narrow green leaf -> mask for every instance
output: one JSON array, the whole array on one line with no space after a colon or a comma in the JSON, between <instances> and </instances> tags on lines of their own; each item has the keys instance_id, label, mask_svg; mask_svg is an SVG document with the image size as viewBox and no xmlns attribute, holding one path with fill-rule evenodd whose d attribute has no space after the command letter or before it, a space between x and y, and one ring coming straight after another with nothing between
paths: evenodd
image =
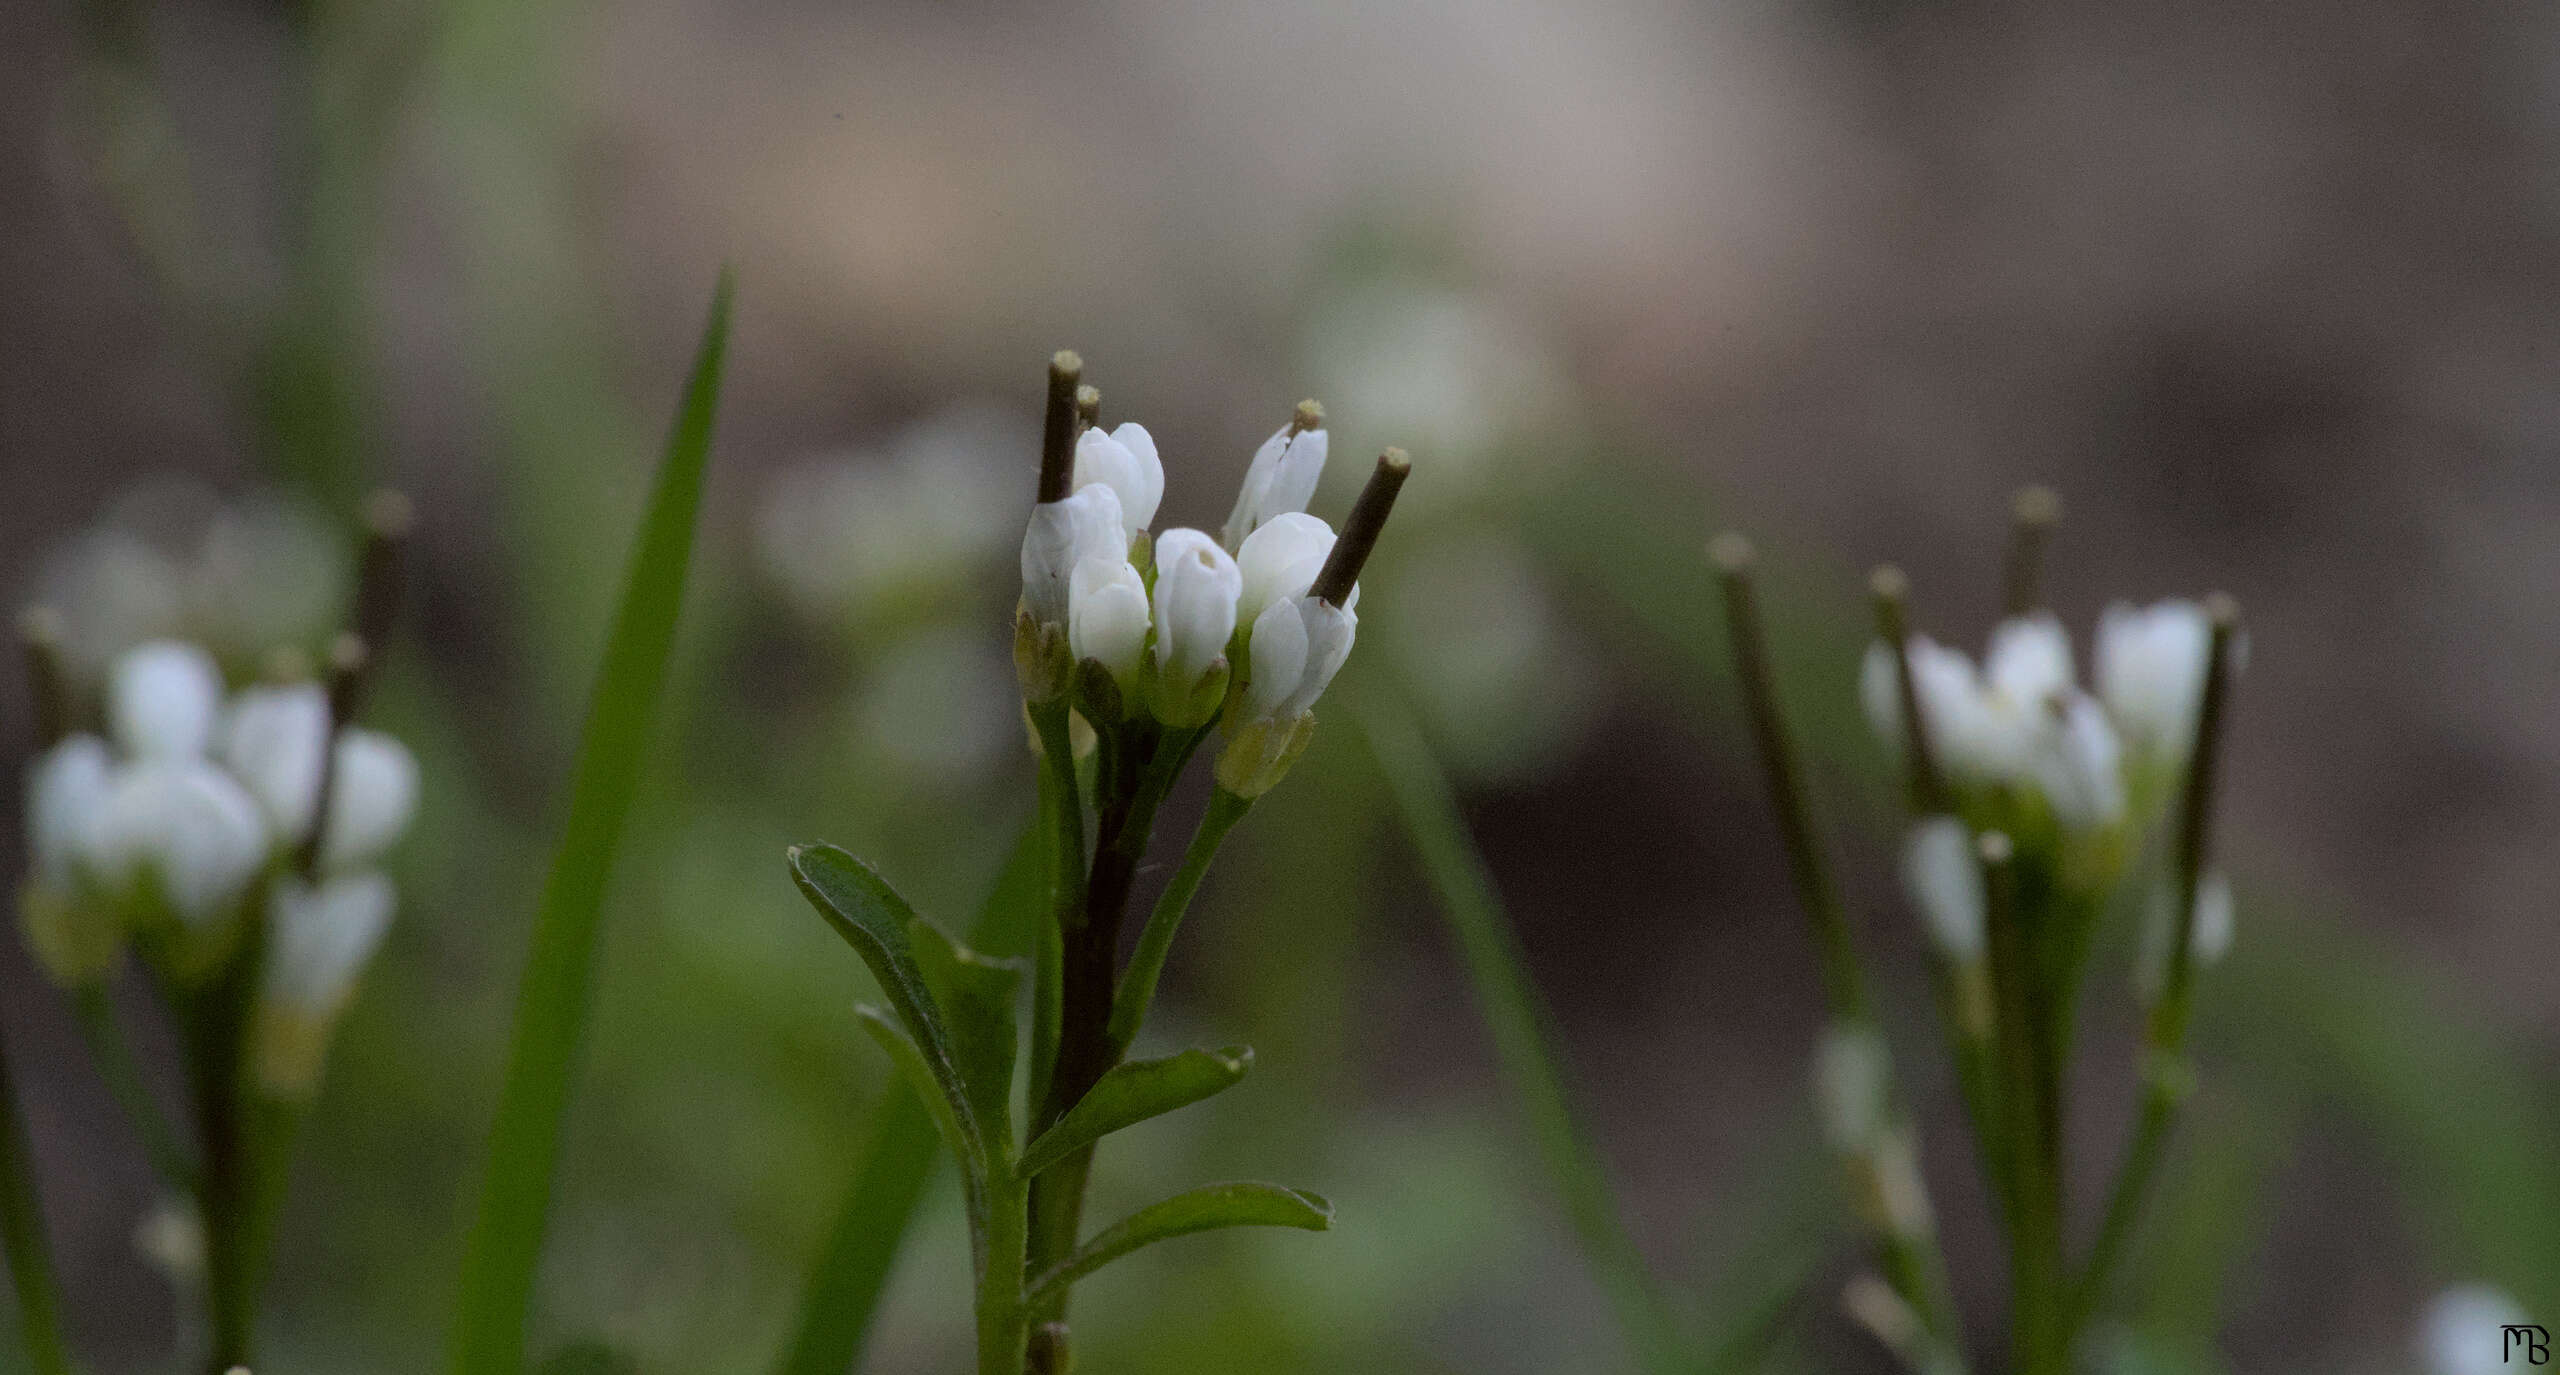
<instances>
[{"instance_id":1,"label":"narrow green leaf","mask_svg":"<svg viewBox=\"0 0 2560 1375\"><path fill-rule=\"evenodd\" d=\"M953 1055L951 1038L933 992L915 958L909 930L920 922L911 906L867 864L835 846L796 846L787 854L795 881L813 906L865 961L916 1047L921 1060L957 1120L967 1148L958 1152L965 1161L983 1162L985 1140Z\"/></svg>"},{"instance_id":2,"label":"narrow green leaf","mask_svg":"<svg viewBox=\"0 0 2560 1375\"><path fill-rule=\"evenodd\" d=\"M957 1103L942 1091L938 1077L915 1040L889 1013L871 1004L857 1004L854 1010L861 1027L887 1052L907 1088L920 1098L948 1149L968 1167L975 1169L975 1144L956 1111Z\"/></svg>"},{"instance_id":3,"label":"narrow green leaf","mask_svg":"<svg viewBox=\"0 0 2560 1375\"><path fill-rule=\"evenodd\" d=\"M855 1171L824 1250L812 1267L793 1336L777 1368L778 1375L844 1375L860 1359L886 1280L892 1272L914 1212L937 1161L937 1130L922 1098L893 1081L882 1105L870 1144ZM1046 916L1048 852L1045 833L1035 824L1020 837L970 932L971 943L993 949L1020 949Z\"/></svg>"},{"instance_id":4,"label":"narrow green leaf","mask_svg":"<svg viewBox=\"0 0 2560 1375\"><path fill-rule=\"evenodd\" d=\"M990 958L958 944L928 921L916 919L907 927L917 964L942 1013L952 1059L969 1099L976 1125L986 1136L991 1159L1005 1159L1011 1152L1011 1089L1020 1048L1017 997L1025 967L1022 961Z\"/></svg>"},{"instance_id":5,"label":"narrow green leaf","mask_svg":"<svg viewBox=\"0 0 2560 1375\"><path fill-rule=\"evenodd\" d=\"M1209 1097L1237 1083L1251 1067L1253 1056L1249 1047L1237 1046L1218 1051L1192 1049L1170 1057L1127 1062L1112 1069L1055 1124L1027 1147L1019 1169L1024 1177L1033 1177L1063 1158L1111 1133Z\"/></svg>"},{"instance_id":6,"label":"narrow green leaf","mask_svg":"<svg viewBox=\"0 0 2560 1375\"><path fill-rule=\"evenodd\" d=\"M639 776L682 601L714 423L729 327L732 285L724 270L665 451L596 682L572 782L561 843L535 918L507 1072L491 1131L489 1164L464 1266L449 1366L459 1375L508 1375L525 1367L524 1333L558 1153L560 1128L591 991L593 951L612 862Z\"/></svg>"},{"instance_id":7,"label":"narrow green leaf","mask_svg":"<svg viewBox=\"0 0 2560 1375\"><path fill-rule=\"evenodd\" d=\"M19 1327L28 1364L42 1375L69 1375L73 1368L59 1322L59 1298L28 1141L8 1069L5 1045L0 1045L0 1252L4 1252L18 1303Z\"/></svg>"},{"instance_id":8,"label":"narrow green leaf","mask_svg":"<svg viewBox=\"0 0 2560 1375\"><path fill-rule=\"evenodd\" d=\"M1202 1186L1149 1206L1097 1234L1076 1253L1037 1279L1026 1296L1026 1303L1036 1309L1074 1283L1120 1257L1152 1243L1202 1231L1245 1226L1280 1226L1312 1231L1329 1230L1333 1216L1332 1204L1317 1194L1264 1183L1236 1182Z\"/></svg>"},{"instance_id":9,"label":"narrow green leaf","mask_svg":"<svg viewBox=\"0 0 2560 1375\"><path fill-rule=\"evenodd\" d=\"M1549 1020L1481 855L1468 835L1449 784L1411 721L1381 699L1363 697L1357 707L1371 746L1453 934L1512 1095L1526 1115L1586 1259L1611 1302L1623 1335L1641 1368L1653 1372L1685 1371L1692 1363L1680 1325L1629 1233L1598 1151L1575 1114Z\"/></svg>"}]
</instances>

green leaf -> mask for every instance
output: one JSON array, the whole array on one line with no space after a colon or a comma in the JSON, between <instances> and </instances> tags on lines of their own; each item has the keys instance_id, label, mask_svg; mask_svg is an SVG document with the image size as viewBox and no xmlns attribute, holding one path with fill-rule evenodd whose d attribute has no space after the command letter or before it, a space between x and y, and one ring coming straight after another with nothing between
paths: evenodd
<instances>
[{"instance_id":1,"label":"green leaf","mask_svg":"<svg viewBox=\"0 0 2560 1375\"><path fill-rule=\"evenodd\" d=\"M942 1091L938 1078L918 1044L888 1012L868 1003L855 1005L855 1013L863 1029L887 1052L906 1087L920 1098L948 1149L969 1169L975 1170L974 1143L955 1109L956 1103Z\"/></svg>"},{"instance_id":2,"label":"green leaf","mask_svg":"<svg viewBox=\"0 0 2560 1375\"><path fill-rule=\"evenodd\" d=\"M1026 1304L1035 1310L1079 1280L1124 1255L1158 1241L1209 1230L1247 1226L1280 1226L1312 1231L1329 1230L1333 1216L1332 1205L1320 1195L1264 1183L1236 1182L1203 1186L1149 1206L1095 1235L1077 1252L1039 1278L1026 1294Z\"/></svg>"},{"instance_id":3,"label":"green leaf","mask_svg":"<svg viewBox=\"0 0 2560 1375\"><path fill-rule=\"evenodd\" d=\"M591 990L594 947L613 859L642 767L681 605L718 400L732 301L731 279L724 270L665 451L596 682L572 782L562 839L535 918L507 1071L490 1134L490 1160L464 1265L449 1367L462 1375L505 1375L523 1369L525 1326L548 1209L561 1124Z\"/></svg>"},{"instance_id":4,"label":"green leaf","mask_svg":"<svg viewBox=\"0 0 2560 1375\"><path fill-rule=\"evenodd\" d=\"M1017 997L1025 967L1023 961L991 958L964 947L924 919L915 919L908 928L915 960L943 1015L950 1052L980 1130L987 1134L990 1160L1002 1160L1011 1150L1011 1091L1019 1045Z\"/></svg>"},{"instance_id":5,"label":"green leaf","mask_svg":"<svg viewBox=\"0 0 2560 1375\"><path fill-rule=\"evenodd\" d=\"M916 959L909 932L921 923L911 906L867 864L833 845L795 846L787 854L795 881L816 910L867 963L918 1053L918 1059L953 1115L966 1148L954 1148L974 1170L985 1163L985 1140L953 1054L952 1043L934 993Z\"/></svg>"},{"instance_id":6,"label":"green leaf","mask_svg":"<svg viewBox=\"0 0 2560 1375\"><path fill-rule=\"evenodd\" d=\"M1251 1067L1253 1056L1249 1047L1237 1046L1218 1051L1192 1049L1170 1057L1127 1062L1113 1068L1055 1124L1028 1146L1018 1169L1022 1177L1034 1177L1058 1161L1116 1131L1215 1095L1239 1081Z\"/></svg>"},{"instance_id":7,"label":"green leaf","mask_svg":"<svg viewBox=\"0 0 2560 1375\"><path fill-rule=\"evenodd\" d=\"M909 1224L937 1160L937 1129L922 1097L893 1081L881 1106L870 1145L856 1168L823 1251L811 1267L791 1342L777 1366L778 1375L843 1375L861 1356L882 1291L893 1269ZM995 949L1018 949L1036 928L1046 925L1048 839L1036 824L1024 829L970 931L972 944Z\"/></svg>"},{"instance_id":8,"label":"green leaf","mask_svg":"<svg viewBox=\"0 0 2560 1375\"><path fill-rule=\"evenodd\" d=\"M1627 1230L1604 1165L1585 1127L1576 1118L1548 1014L1538 995L1483 858L1468 835L1449 783L1410 719L1380 698L1358 698L1358 714L1456 943L1514 1100L1521 1104L1567 1211L1587 1264L1610 1299L1622 1333L1642 1369L1654 1372L1682 1371L1694 1364L1679 1322Z\"/></svg>"}]
</instances>

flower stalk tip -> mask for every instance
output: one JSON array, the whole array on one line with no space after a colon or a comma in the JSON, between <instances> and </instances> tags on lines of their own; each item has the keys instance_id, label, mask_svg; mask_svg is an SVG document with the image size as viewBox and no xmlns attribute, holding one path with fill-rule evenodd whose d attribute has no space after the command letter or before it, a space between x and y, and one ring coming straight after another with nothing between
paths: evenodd
<instances>
[{"instance_id":1,"label":"flower stalk tip","mask_svg":"<svg viewBox=\"0 0 2560 1375\"><path fill-rule=\"evenodd\" d=\"M1411 460L1404 450L1390 447L1383 451L1369 480L1348 517L1309 593L1338 608L1345 605L1362 569L1373 550L1400 491L1411 471Z\"/></svg>"},{"instance_id":2,"label":"flower stalk tip","mask_svg":"<svg viewBox=\"0 0 2560 1375\"><path fill-rule=\"evenodd\" d=\"M1059 350L1050 361L1041 464L1036 499L1043 504L1062 500L1069 495L1075 442L1078 434L1078 399L1083 363L1073 350Z\"/></svg>"},{"instance_id":3,"label":"flower stalk tip","mask_svg":"<svg viewBox=\"0 0 2560 1375\"><path fill-rule=\"evenodd\" d=\"M1098 424L1102 394L1097 387L1087 384L1076 387L1075 397L1077 420L1081 427L1090 428Z\"/></svg>"},{"instance_id":4,"label":"flower stalk tip","mask_svg":"<svg viewBox=\"0 0 2560 1375\"><path fill-rule=\"evenodd\" d=\"M366 499L360 518L365 540L359 559L352 623L353 632L370 645L384 644L398 611L407 543L415 521L414 503L404 494L392 489L379 489Z\"/></svg>"},{"instance_id":5,"label":"flower stalk tip","mask_svg":"<svg viewBox=\"0 0 2560 1375\"><path fill-rule=\"evenodd\" d=\"M32 606L23 611L17 625L34 714L37 745L48 749L69 734L72 724L72 703L63 661L63 622L59 613L46 606Z\"/></svg>"},{"instance_id":6,"label":"flower stalk tip","mask_svg":"<svg viewBox=\"0 0 2560 1375\"><path fill-rule=\"evenodd\" d=\"M1756 551L1750 540L1738 532L1726 531L1716 535L1708 542L1707 551L1711 563L1722 573L1729 576L1746 575L1756 563Z\"/></svg>"},{"instance_id":7,"label":"flower stalk tip","mask_svg":"<svg viewBox=\"0 0 2560 1375\"><path fill-rule=\"evenodd\" d=\"M1294 410L1290 428L1291 435L1324 428L1326 414L1325 409L1319 401L1309 398L1298 403Z\"/></svg>"},{"instance_id":8,"label":"flower stalk tip","mask_svg":"<svg viewBox=\"0 0 2560 1375\"><path fill-rule=\"evenodd\" d=\"M2061 516L2060 496L2047 486L2032 485L2019 489L2013 497L2011 538L2004 578L2004 605L2007 616L2025 615L2041 604L2043 556L2051 533Z\"/></svg>"}]
</instances>

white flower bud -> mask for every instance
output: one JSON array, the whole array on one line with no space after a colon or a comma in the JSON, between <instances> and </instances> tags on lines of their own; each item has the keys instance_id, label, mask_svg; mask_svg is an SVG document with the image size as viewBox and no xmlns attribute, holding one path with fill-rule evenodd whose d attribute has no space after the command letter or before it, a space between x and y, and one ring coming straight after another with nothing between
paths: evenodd
<instances>
[{"instance_id":1,"label":"white flower bud","mask_svg":"<svg viewBox=\"0 0 2560 1375\"><path fill-rule=\"evenodd\" d=\"M1994 628L1984 662L1983 676L1990 689L2024 710L2040 708L2048 699L2071 690L2075 683L2068 632L2050 612L2037 612L2004 620Z\"/></svg>"},{"instance_id":2,"label":"white flower bud","mask_svg":"<svg viewBox=\"0 0 2560 1375\"><path fill-rule=\"evenodd\" d=\"M2059 820L2068 830L2085 831L2112 825L2124 817L2126 805L2120 742L2105 712L2094 699L2076 691L2058 702L2041 740L2032 766L2035 780Z\"/></svg>"},{"instance_id":3,"label":"white flower bud","mask_svg":"<svg viewBox=\"0 0 2560 1375\"><path fill-rule=\"evenodd\" d=\"M220 915L264 863L270 837L257 803L226 773L204 762L150 759L117 773L87 838L87 865L102 886L130 898L147 876L182 921L197 925Z\"/></svg>"},{"instance_id":4,"label":"white flower bud","mask_svg":"<svg viewBox=\"0 0 2560 1375\"><path fill-rule=\"evenodd\" d=\"M1238 608L1239 621L1250 626L1274 601L1293 600L1307 594L1333 546L1336 536L1326 521L1303 512L1287 512L1273 518L1245 538L1235 557L1242 579ZM1351 603L1356 605L1356 586Z\"/></svg>"},{"instance_id":5,"label":"white flower bud","mask_svg":"<svg viewBox=\"0 0 2560 1375\"><path fill-rule=\"evenodd\" d=\"M155 641L133 648L117 662L109 681L107 710L112 734L128 755L150 759L182 759L203 755L211 741L222 692L221 676L211 657L197 645L176 641Z\"/></svg>"},{"instance_id":6,"label":"white flower bud","mask_svg":"<svg viewBox=\"0 0 2560 1375\"><path fill-rule=\"evenodd\" d=\"M1903 883L1933 942L1948 959L1962 966L1982 960L1986 949L1985 889L1970 829L1956 816L1938 815L1923 818L1912 825L1906 836L1902 867Z\"/></svg>"},{"instance_id":7,"label":"white flower bud","mask_svg":"<svg viewBox=\"0 0 2560 1375\"><path fill-rule=\"evenodd\" d=\"M316 683L299 684L248 688L235 697L224 722L219 749L221 760L263 805L279 839L294 843L309 832L320 783L321 758L331 729L327 693Z\"/></svg>"},{"instance_id":8,"label":"white flower bud","mask_svg":"<svg viewBox=\"0 0 2560 1375\"><path fill-rule=\"evenodd\" d=\"M1086 557L1127 557L1128 538L1118 497L1109 485L1097 483L1082 487L1065 500L1035 504L1024 537L1020 562L1024 582L1023 601L1035 622L1064 627L1070 607L1070 584L1074 569Z\"/></svg>"},{"instance_id":9,"label":"white flower bud","mask_svg":"<svg viewBox=\"0 0 2560 1375\"><path fill-rule=\"evenodd\" d=\"M1357 615L1312 596L1273 603L1255 620L1250 638L1251 673L1242 707L1247 721L1291 721L1309 710L1347 658L1356 635Z\"/></svg>"},{"instance_id":10,"label":"white flower bud","mask_svg":"<svg viewBox=\"0 0 2560 1375\"><path fill-rule=\"evenodd\" d=\"M1846 1152L1863 1151L1880 1138L1888 1118L1890 1090L1890 1058L1888 1048L1872 1026L1857 1023L1835 1025L1826 1030L1817 1048L1814 1066L1815 1095L1826 1135L1836 1149Z\"/></svg>"},{"instance_id":11,"label":"white flower bud","mask_svg":"<svg viewBox=\"0 0 2560 1375\"><path fill-rule=\"evenodd\" d=\"M1098 428L1088 429L1079 437L1074 455L1072 485L1078 489L1100 483L1112 489L1120 504L1125 541L1150 527L1161 501L1165 479L1155 443L1147 431L1135 422L1126 422L1107 434Z\"/></svg>"},{"instance_id":12,"label":"white flower bud","mask_svg":"<svg viewBox=\"0 0 2560 1375\"><path fill-rule=\"evenodd\" d=\"M1098 660L1125 689L1137 668L1150 626L1148 594L1143 579L1127 559L1088 558L1078 565L1072 576L1068 632L1071 651L1078 660Z\"/></svg>"},{"instance_id":13,"label":"white flower bud","mask_svg":"<svg viewBox=\"0 0 2560 1375\"><path fill-rule=\"evenodd\" d=\"M1235 560L1205 533L1190 529L1167 530L1155 545L1156 573L1154 604L1156 666L1168 681L1185 686L1196 683L1225 652L1235 628L1242 579Z\"/></svg>"},{"instance_id":14,"label":"white flower bud","mask_svg":"<svg viewBox=\"0 0 2560 1375\"><path fill-rule=\"evenodd\" d=\"M1256 451L1220 541L1230 550L1237 550L1254 531L1283 514L1303 511L1315 493L1325 464L1329 443L1328 432L1320 428L1292 432L1293 426L1283 426Z\"/></svg>"},{"instance_id":15,"label":"white flower bud","mask_svg":"<svg viewBox=\"0 0 2560 1375\"><path fill-rule=\"evenodd\" d=\"M37 761L30 773L27 796L27 824L32 876L37 885L59 893L73 885L79 857L98 820L112 785L113 767L107 745L95 735L79 734L65 738Z\"/></svg>"},{"instance_id":16,"label":"white flower bud","mask_svg":"<svg viewBox=\"0 0 2560 1375\"><path fill-rule=\"evenodd\" d=\"M2189 956L2198 969L2213 966L2228 952L2235 934L2235 904L2227 876L2217 869L2199 877ZM2178 895L2172 883L2163 882L2153 886L2144 922L2138 958L2136 988L2146 1002L2156 999L2165 987L2168 958L2176 933Z\"/></svg>"},{"instance_id":17,"label":"white flower bud","mask_svg":"<svg viewBox=\"0 0 2560 1375\"><path fill-rule=\"evenodd\" d=\"M2173 758L2182 757L2191 743L2200 706L2211 641L2211 624L2201 605L2176 598L2139 608L2119 601L2102 612L2094 650L2093 675L2096 688L2132 748Z\"/></svg>"},{"instance_id":18,"label":"white flower bud","mask_svg":"<svg viewBox=\"0 0 2560 1375\"><path fill-rule=\"evenodd\" d=\"M2235 937L2236 911L2232 888L2226 875L2216 869L2200 877L2196 901L2195 924L2192 934L2192 955L2201 966L2217 964L2228 951Z\"/></svg>"},{"instance_id":19,"label":"white flower bud","mask_svg":"<svg viewBox=\"0 0 2560 1375\"><path fill-rule=\"evenodd\" d=\"M332 1016L343 1006L359 973L377 948L392 919L395 897L392 883L380 873L368 871L332 877L315 888L296 878L277 881L269 906L269 947L262 975L262 992L267 999L316 1019Z\"/></svg>"},{"instance_id":20,"label":"white flower bud","mask_svg":"<svg viewBox=\"0 0 2560 1375\"><path fill-rule=\"evenodd\" d=\"M414 812L418 789L418 770L413 756L398 740L378 732L350 727L338 731L320 863L325 870L342 870L369 862L403 834Z\"/></svg>"},{"instance_id":21,"label":"white flower bud","mask_svg":"<svg viewBox=\"0 0 2560 1375\"><path fill-rule=\"evenodd\" d=\"M2419 1356L2430 1375L2505 1375L2519 1367L2509 1361L2509 1346L2505 1328L2529 1322L2519 1305L2504 1292L2483 1284L2465 1284L2443 1290L2430 1302L2421 1320L2416 1341Z\"/></svg>"},{"instance_id":22,"label":"white flower bud","mask_svg":"<svg viewBox=\"0 0 2560 1375\"><path fill-rule=\"evenodd\" d=\"M1917 634L1908 640L1912 685L1935 763L1957 781L2009 781L2022 775L2032 754L2034 719L1991 692L1968 656ZM1873 728L1892 747L1899 749L1905 739L1897 674L1891 646L1879 641L1870 647L1861 674L1861 700Z\"/></svg>"}]
</instances>

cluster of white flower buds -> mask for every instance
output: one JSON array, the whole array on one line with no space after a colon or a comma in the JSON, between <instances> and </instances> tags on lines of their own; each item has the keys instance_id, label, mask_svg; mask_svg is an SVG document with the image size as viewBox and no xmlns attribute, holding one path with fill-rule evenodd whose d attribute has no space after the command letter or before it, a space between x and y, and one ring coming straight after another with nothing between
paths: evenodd
<instances>
[{"instance_id":1,"label":"cluster of white flower buds","mask_svg":"<svg viewBox=\"0 0 2560 1375\"><path fill-rule=\"evenodd\" d=\"M1245 798L1268 790L1303 750L1311 730L1310 709L1342 666L1357 635L1358 576L1411 465L1400 450L1386 450L1341 534L1305 510L1323 473L1329 443L1320 405L1308 401L1257 450L1221 535L1181 527L1149 535L1165 486L1155 438L1140 424L1127 421L1107 431L1092 422L1100 394L1080 384L1081 360L1063 352L1053 359L1040 491L1023 540L1016 654L1025 700L1037 706L1073 693L1077 709L1098 727L1144 714L1167 727L1190 730L1223 721L1230 741L1216 768L1221 786Z\"/></svg>"}]
</instances>

